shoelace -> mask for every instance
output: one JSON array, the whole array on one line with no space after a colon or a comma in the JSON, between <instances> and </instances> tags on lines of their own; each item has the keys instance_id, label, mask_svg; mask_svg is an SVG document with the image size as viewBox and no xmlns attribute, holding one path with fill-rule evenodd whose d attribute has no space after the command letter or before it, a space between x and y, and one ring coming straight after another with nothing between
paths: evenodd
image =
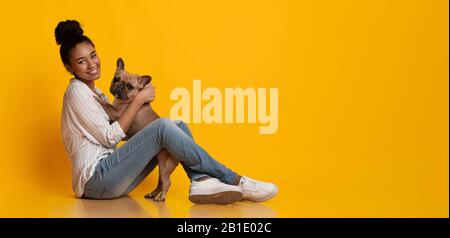
<instances>
[{"instance_id":1,"label":"shoelace","mask_svg":"<svg viewBox=\"0 0 450 238\"><path fill-rule=\"evenodd\" d=\"M241 181L241 185L246 189L254 191L257 191L259 188L259 183L255 181L253 181L243 178Z\"/></svg>"}]
</instances>

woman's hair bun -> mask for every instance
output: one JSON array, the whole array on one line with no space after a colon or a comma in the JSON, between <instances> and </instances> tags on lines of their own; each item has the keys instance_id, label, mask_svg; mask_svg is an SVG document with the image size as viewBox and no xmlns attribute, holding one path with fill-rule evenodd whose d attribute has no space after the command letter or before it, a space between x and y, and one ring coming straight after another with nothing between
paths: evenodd
<instances>
[{"instance_id":1,"label":"woman's hair bun","mask_svg":"<svg viewBox=\"0 0 450 238\"><path fill-rule=\"evenodd\" d=\"M64 21L60 21L55 30L55 36L57 44L57 45L61 45L70 44L70 42L77 41L77 38L78 39L83 36L83 30L81 27L79 22L75 20L68 20Z\"/></svg>"}]
</instances>

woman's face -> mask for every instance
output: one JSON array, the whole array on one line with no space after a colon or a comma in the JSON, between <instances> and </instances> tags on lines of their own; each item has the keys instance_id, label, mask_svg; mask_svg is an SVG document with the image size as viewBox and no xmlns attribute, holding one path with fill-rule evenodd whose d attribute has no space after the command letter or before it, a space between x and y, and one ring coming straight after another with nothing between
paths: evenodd
<instances>
[{"instance_id":1,"label":"woman's face","mask_svg":"<svg viewBox=\"0 0 450 238\"><path fill-rule=\"evenodd\" d=\"M76 45L72 50L69 61L71 65L66 65L67 70L71 72L76 78L86 81L92 81L98 79L100 76L100 60L98 56L94 47L90 43L85 41Z\"/></svg>"}]
</instances>

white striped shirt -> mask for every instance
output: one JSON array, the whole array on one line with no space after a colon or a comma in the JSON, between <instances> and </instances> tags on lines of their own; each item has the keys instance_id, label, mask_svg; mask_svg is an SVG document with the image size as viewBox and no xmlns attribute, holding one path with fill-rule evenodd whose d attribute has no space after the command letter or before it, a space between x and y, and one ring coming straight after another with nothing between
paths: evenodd
<instances>
[{"instance_id":1,"label":"white striped shirt","mask_svg":"<svg viewBox=\"0 0 450 238\"><path fill-rule=\"evenodd\" d=\"M61 129L62 139L68 156L72 165L72 188L77 197L82 197L84 190L84 186L94 173L96 165L102 159L112 153L117 144L125 135L122 129L117 121L111 124L109 122L109 117L101 106L94 98L94 93L86 84L79 80L74 78L71 81L64 94L61 122ZM103 100L108 101L108 99L101 90L96 87L95 90L100 95Z\"/></svg>"}]
</instances>

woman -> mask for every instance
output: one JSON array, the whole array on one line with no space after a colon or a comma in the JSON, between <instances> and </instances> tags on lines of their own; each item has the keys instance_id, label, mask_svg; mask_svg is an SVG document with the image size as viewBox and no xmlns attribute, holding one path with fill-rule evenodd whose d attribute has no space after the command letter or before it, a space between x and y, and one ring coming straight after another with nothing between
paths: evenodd
<instances>
[{"instance_id":1,"label":"woman","mask_svg":"<svg viewBox=\"0 0 450 238\"><path fill-rule=\"evenodd\" d=\"M103 199L111 199L126 195L138 186L156 166L155 156L164 149L168 151L178 161L182 164L191 182L189 194L189 199L195 203L206 203L229 204L240 200L255 201L264 201L274 197L278 190L277 186L273 184L259 181L239 175L213 159L208 153L195 143L186 124L180 121L176 122L163 118L155 120L131 138L118 149L115 145L125 137L125 133L130 127L139 108L145 103L153 101L155 97L155 89L151 85L141 90L118 120L110 124L106 113L94 97L107 101L107 97L95 85L95 81L101 76L100 60L95 50L95 45L83 32L78 21L68 20L59 23L55 30L56 43L60 46L60 56L65 67L73 76L64 95L62 114L62 138L68 155L72 164L72 186L76 196L80 198Z\"/></svg>"}]
</instances>

